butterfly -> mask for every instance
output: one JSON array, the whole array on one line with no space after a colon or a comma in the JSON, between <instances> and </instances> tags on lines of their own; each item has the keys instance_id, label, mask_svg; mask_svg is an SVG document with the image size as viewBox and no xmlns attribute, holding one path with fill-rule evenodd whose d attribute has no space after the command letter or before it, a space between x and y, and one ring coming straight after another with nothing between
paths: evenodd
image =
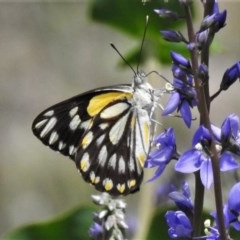
<instances>
[{"instance_id":1,"label":"butterfly","mask_svg":"<svg viewBox=\"0 0 240 240\"><path fill-rule=\"evenodd\" d=\"M32 130L35 136L40 139L42 143L68 157L74 161L82 176L85 181L95 186L96 189L101 192L107 192L113 196L126 195L138 191L143 179L143 169L145 161L151 148L151 141L154 131L154 123L151 119L160 96L159 91L155 90L147 80L146 75L142 72L136 71L129 65L118 51L112 43L111 45L119 54L134 72L134 79L132 84L121 84L113 86L98 88L78 95L49 107L37 116L33 122L32 126Z\"/></svg>"}]
</instances>

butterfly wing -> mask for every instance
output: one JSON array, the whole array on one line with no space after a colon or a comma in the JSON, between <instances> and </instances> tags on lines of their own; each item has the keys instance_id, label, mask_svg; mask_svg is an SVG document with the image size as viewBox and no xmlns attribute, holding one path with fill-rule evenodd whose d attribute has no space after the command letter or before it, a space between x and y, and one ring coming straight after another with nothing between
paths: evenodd
<instances>
[{"instance_id":1,"label":"butterfly wing","mask_svg":"<svg viewBox=\"0 0 240 240\"><path fill-rule=\"evenodd\" d=\"M49 146L52 150L58 151L64 155L69 156L73 160L78 147L79 147L79 142L82 137L84 133L91 125L95 114L93 109L95 104L95 108L99 111L110 101L114 101L114 97L117 98L125 97L125 94L131 96L132 88L128 85L118 85L111 87L99 88L76 96L71 98L52 106L45 110L37 116L33 122L32 126L32 130L35 136L41 140L45 145ZM105 95L105 101L97 102L92 102L95 96L100 96L101 95L103 100ZM106 100L106 94L109 94L109 96ZM88 106L94 106L89 110Z\"/></svg>"},{"instance_id":2,"label":"butterfly wing","mask_svg":"<svg viewBox=\"0 0 240 240\"><path fill-rule=\"evenodd\" d=\"M84 179L94 185L96 189L102 192L108 192L112 195L126 195L138 190L143 178L143 165L149 151L150 127L150 119L147 111L135 107L129 99L121 99L113 102L106 106L96 117L93 122L91 127L85 133L83 137L80 141L80 146L76 155L76 164L81 172Z\"/></svg>"},{"instance_id":3,"label":"butterfly wing","mask_svg":"<svg viewBox=\"0 0 240 240\"><path fill-rule=\"evenodd\" d=\"M149 148L149 136L150 120L147 112L143 109L139 109L135 107L133 97L133 88L129 85L119 85L106 88L100 88L79 95L57 104L47 109L37 116L33 123L32 128L34 135L53 150L58 151L64 155L68 156L75 161L77 166L81 172L84 179L94 185L98 191L106 191L113 195L124 195L136 191L141 183L143 175L142 170L143 162L146 158Z\"/></svg>"}]
</instances>

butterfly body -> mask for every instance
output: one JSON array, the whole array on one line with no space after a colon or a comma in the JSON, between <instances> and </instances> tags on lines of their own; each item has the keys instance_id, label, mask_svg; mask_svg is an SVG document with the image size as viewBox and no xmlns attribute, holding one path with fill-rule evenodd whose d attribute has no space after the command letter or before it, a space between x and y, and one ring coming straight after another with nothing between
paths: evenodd
<instances>
[{"instance_id":1,"label":"butterfly body","mask_svg":"<svg viewBox=\"0 0 240 240\"><path fill-rule=\"evenodd\" d=\"M143 74L137 73L135 77L132 85L125 84L95 89L76 96L52 106L39 114L33 122L32 129L35 136L52 149L58 151L74 160L84 179L86 181L94 185L96 189L102 192L107 192L114 196L121 195L126 195L138 190L143 178L143 166L150 149L150 142L152 134L151 117L158 96L156 96L152 87L146 80Z\"/></svg>"}]
</instances>

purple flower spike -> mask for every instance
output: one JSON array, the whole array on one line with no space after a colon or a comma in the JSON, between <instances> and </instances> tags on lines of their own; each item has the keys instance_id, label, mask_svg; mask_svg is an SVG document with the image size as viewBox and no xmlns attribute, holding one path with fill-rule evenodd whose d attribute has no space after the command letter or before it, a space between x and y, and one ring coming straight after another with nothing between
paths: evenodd
<instances>
[{"instance_id":1,"label":"purple flower spike","mask_svg":"<svg viewBox=\"0 0 240 240\"><path fill-rule=\"evenodd\" d=\"M239 77L240 79L240 61L239 61L232 66L226 70L223 76L222 81L220 85L220 89L223 90L227 90Z\"/></svg>"},{"instance_id":2,"label":"purple flower spike","mask_svg":"<svg viewBox=\"0 0 240 240\"><path fill-rule=\"evenodd\" d=\"M180 211L167 211L166 215L165 213L165 218L167 223L169 227L168 233L171 238L178 238L191 237L192 231L192 227L190 221L184 212Z\"/></svg>"}]
</instances>

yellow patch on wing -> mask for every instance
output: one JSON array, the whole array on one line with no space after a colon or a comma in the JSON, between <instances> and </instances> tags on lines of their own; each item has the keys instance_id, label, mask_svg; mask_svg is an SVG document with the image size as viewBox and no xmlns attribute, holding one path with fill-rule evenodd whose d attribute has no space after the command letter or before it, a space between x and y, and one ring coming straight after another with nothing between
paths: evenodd
<instances>
[{"instance_id":1,"label":"yellow patch on wing","mask_svg":"<svg viewBox=\"0 0 240 240\"><path fill-rule=\"evenodd\" d=\"M122 92L110 92L108 93L104 93L102 94L100 93L92 98L89 103L87 109L88 114L92 117L93 117L99 113L102 109L110 103L117 100L127 98L129 99L132 98L132 93Z\"/></svg>"},{"instance_id":2,"label":"yellow patch on wing","mask_svg":"<svg viewBox=\"0 0 240 240\"><path fill-rule=\"evenodd\" d=\"M131 128L134 129L135 128L136 118L133 114L131 121Z\"/></svg>"},{"instance_id":3,"label":"yellow patch on wing","mask_svg":"<svg viewBox=\"0 0 240 240\"><path fill-rule=\"evenodd\" d=\"M135 186L136 184L136 180L134 179L130 180L128 182L128 187L131 188Z\"/></svg>"},{"instance_id":4,"label":"yellow patch on wing","mask_svg":"<svg viewBox=\"0 0 240 240\"><path fill-rule=\"evenodd\" d=\"M125 184L117 184L117 188L120 193L123 193L125 189Z\"/></svg>"},{"instance_id":5,"label":"yellow patch on wing","mask_svg":"<svg viewBox=\"0 0 240 240\"><path fill-rule=\"evenodd\" d=\"M88 171L88 170L90 166L89 155L88 153L85 153L82 158L80 162L80 169L84 172Z\"/></svg>"},{"instance_id":6,"label":"yellow patch on wing","mask_svg":"<svg viewBox=\"0 0 240 240\"><path fill-rule=\"evenodd\" d=\"M100 177L95 175L96 174L92 171L90 174L90 179L92 184L95 184L99 183L100 179Z\"/></svg>"},{"instance_id":7,"label":"yellow patch on wing","mask_svg":"<svg viewBox=\"0 0 240 240\"><path fill-rule=\"evenodd\" d=\"M143 135L144 145L147 146L149 145L150 139L150 131L149 124L146 122L145 121L143 128Z\"/></svg>"},{"instance_id":8,"label":"yellow patch on wing","mask_svg":"<svg viewBox=\"0 0 240 240\"><path fill-rule=\"evenodd\" d=\"M107 178L105 180L104 178L103 184L106 191L110 191L113 187L113 183L111 179Z\"/></svg>"},{"instance_id":9,"label":"yellow patch on wing","mask_svg":"<svg viewBox=\"0 0 240 240\"><path fill-rule=\"evenodd\" d=\"M144 163L146 159L146 154L142 153L140 153L137 157L137 159L142 167L144 166Z\"/></svg>"},{"instance_id":10,"label":"yellow patch on wing","mask_svg":"<svg viewBox=\"0 0 240 240\"><path fill-rule=\"evenodd\" d=\"M82 148L84 149L89 146L89 145L92 141L93 137L93 133L91 131L87 133L83 138L81 144Z\"/></svg>"}]
</instances>

